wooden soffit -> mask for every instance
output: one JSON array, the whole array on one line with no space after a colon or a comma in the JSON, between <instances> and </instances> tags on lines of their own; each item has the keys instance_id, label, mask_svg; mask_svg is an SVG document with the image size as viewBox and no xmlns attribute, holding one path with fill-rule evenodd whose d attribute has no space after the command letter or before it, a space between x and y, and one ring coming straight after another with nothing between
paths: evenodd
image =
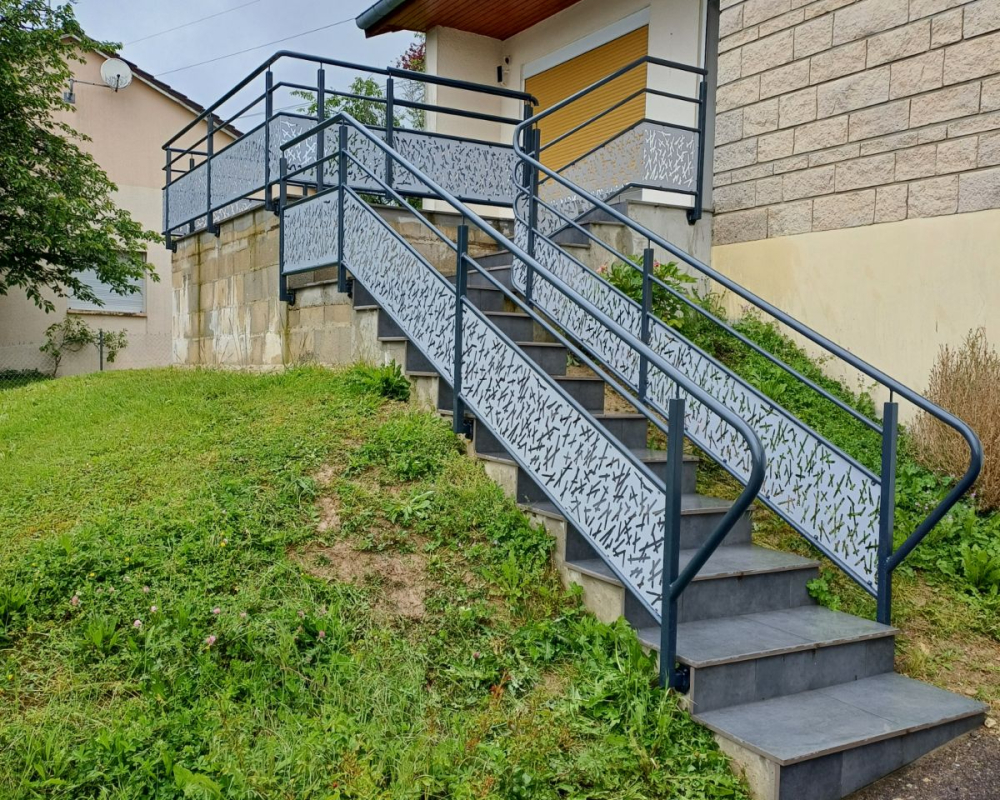
<instances>
[{"instance_id":1,"label":"wooden soffit","mask_svg":"<svg viewBox=\"0 0 1000 800\"><path fill-rule=\"evenodd\" d=\"M504 40L579 2L579 0L380 0L357 18L357 24L370 37L389 32L404 30L426 32L436 26L448 27L497 39Z\"/></svg>"}]
</instances>

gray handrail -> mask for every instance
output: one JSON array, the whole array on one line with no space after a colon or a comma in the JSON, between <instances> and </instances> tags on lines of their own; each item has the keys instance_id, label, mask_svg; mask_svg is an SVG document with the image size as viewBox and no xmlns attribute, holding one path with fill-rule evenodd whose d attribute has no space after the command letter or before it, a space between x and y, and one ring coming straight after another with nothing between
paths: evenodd
<instances>
[{"instance_id":1,"label":"gray handrail","mask_svg":"<svg viewBox=\"0 0 1000 800\"><path fill-rule=\"evenodd\" d=\"M899 548L892 552L882 565L888 577L972 486L982 469L983 453L981 441L966 423L925 398L917 392L861 359L731 279L692 256L610 205L543 164L522 146L529 132L533 132L539 120L569 105L620 74L622 70L578 92L543 112L516 125L513 145L516 155L527 170L543 174L620 223L673 255L689 266L770 315L802 336L888 389L891 397L898 394L920 409L956 431L963 437L970 451L969 464L965 472L952 489Z\"/></svg>"},{"instance_id":2,"label":"gray handrail","mask_svg":"<svg viewBox=\"0 0 1000 800\"><path fill-rule=\"evenodd\" d=\"M751 465L744 489L723 516L716 528L681 572L671 581L664 562L664 602L675 602L696 576L745 512L749 509L762 488L766 473L766 454L758 436L746 422L617 322L542 265L484 220L476 213L345 112L340 112L282 145L282 152L334 125L351 127L417 178L438 198L446 202L484 233L525 263L565 296L575 302L609 331L631 347L687 394L710 409L737 432L747 446ZM672 628L675 645L676 620L661 619L662 630ZM312 166L320 169L330 156L321 155ZM670 413L648 398L644 402L663 413ZM667 546L676 550L676 542L668 542ZM675 452L682 452L675 440Z\"/></svg>"},{"instance_id":3,"label":"gray handrail","mask_svg":"<svg viewBox=\"0 0 1000 800\"><path fill-rule=\"evenodd\" d=\"M278 50L270 56L212 104L206 108L164 144L164 148L168 147L214 112L218 108L282 58L294 59L322 65L342 68L362 72L403 78L407 80L451 87L520 100L537 106L537 101L531 94L506 88L443 77L391 67L376 67L289 50Z\"/></svg>"}]
</instances>

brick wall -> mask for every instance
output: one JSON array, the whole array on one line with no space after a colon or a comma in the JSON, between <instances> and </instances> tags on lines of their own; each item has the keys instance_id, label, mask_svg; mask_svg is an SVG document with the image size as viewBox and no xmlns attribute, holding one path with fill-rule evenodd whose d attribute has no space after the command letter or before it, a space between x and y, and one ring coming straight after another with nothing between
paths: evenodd
<instances>
[{"instance_id":1,"label":"brick wall","mask_svg":"<svg viewBox=\"0 0 1000 800\"><path fill-rule=\"evenodd\" d=\"M1000 208L1000 0L721 0L719 73L715 162L715 245L903 220Z\"/></svg>"}]
</instances>

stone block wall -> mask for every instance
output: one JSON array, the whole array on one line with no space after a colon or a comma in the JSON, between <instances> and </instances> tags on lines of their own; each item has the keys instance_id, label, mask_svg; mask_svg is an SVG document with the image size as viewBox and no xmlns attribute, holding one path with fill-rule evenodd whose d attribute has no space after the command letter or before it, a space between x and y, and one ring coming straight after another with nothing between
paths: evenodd
<instances>
[{"instance_id":1,"label":"stone block wall","mask_svg":"<svg viewBox=\"0 0 1000 800\"><path fill-rule=\"evenodd\" d=\"M279 225L275 214L257 208L220 223L219 237L204 232L180 239L172 263L174 364L235 368L274 369L286 365L309 363L339 365L371 360L379 354L368 351L366 343L377 338L371 331L361 331L348 296L337 292L335 267L289 276L288 285L296 293L294 306L279 301ZM385 220L432 264L448 275L455 272L455 252L407 212L393 207L378 210ZM496 252L497 244L479 230L471 230L468 252L474 257ZM460 220L455 214L428 213L431 222L454 241ZM499 219L496 226L510 235L512 223Z\"/></svg>"},{"instance_id":2,"label":"stone block wall","mask_svg":"<svg viewBox=\"0 0 1000 800\"><path fill-rule=\"evenodd\" d=\"M719 74L716 129L714 243L718 245L904 220L1000 208L1000 0L721 0Z\"/></svg>"},{"instance_id":3,"label":"stone block wall","mask_svg":"<svg viewBox=\"0 0 1000 800\"><path fill-rule=\"evenodd\" d=\"M277 298L278 274L278 239L277 218L272 214L261 209L245 213L221 223L219 237L203 232L180 240L172 261L174 363L226 367L277 367L285 362L283 333L287 323L286 310Z\"/></svg>"}]
</instances>

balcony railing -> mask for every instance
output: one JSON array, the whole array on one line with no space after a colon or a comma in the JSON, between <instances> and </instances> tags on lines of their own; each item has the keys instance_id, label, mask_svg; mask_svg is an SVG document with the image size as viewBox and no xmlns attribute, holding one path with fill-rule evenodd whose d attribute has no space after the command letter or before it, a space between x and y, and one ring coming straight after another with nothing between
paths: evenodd
<instances>
[{"instance_id":1,"label":"balcony railing","mask_svg":"<svg viewBox=\"0 0 1000 800\"><path fill-rule=\"evenodd\" d=\"M418 85L443 87L473 96L489 95L518 101L527 117L533 112L534 99L528 93L393 68L374 67L283 50L266 60L165 144L165 176L163 230L169 247L176 238L201 230L216 232L218 222L259 204L271 210L283 146L315 127L327 116L330 105L360 103L373 113L368 129L463 201L501 207L514 205L513 177L515 160L512 145L415 129L401 124L396 113L407 110L494 124L510 132L522 119L417 100L398 90L397 81ZM360 147L366 168L411 197L431 197L430 191L412 174L398 168L375 147ZM322 131L303 139L283 153L291 172L300 165L320 161L330 150ZM362 94L332 88L331 74L340 79L356 76L384 78L384 94ZM337 180L326 166L319 174L315 169L301 171L290 185L307 194ZM316 67L314 84L289 79L305 67ZM257 117L263 119L245 132L236 128ZM239 109L223 118L220 109L235 107ZM280 98L299 101L279 107Z\"/></svg>"}]
</instances>

